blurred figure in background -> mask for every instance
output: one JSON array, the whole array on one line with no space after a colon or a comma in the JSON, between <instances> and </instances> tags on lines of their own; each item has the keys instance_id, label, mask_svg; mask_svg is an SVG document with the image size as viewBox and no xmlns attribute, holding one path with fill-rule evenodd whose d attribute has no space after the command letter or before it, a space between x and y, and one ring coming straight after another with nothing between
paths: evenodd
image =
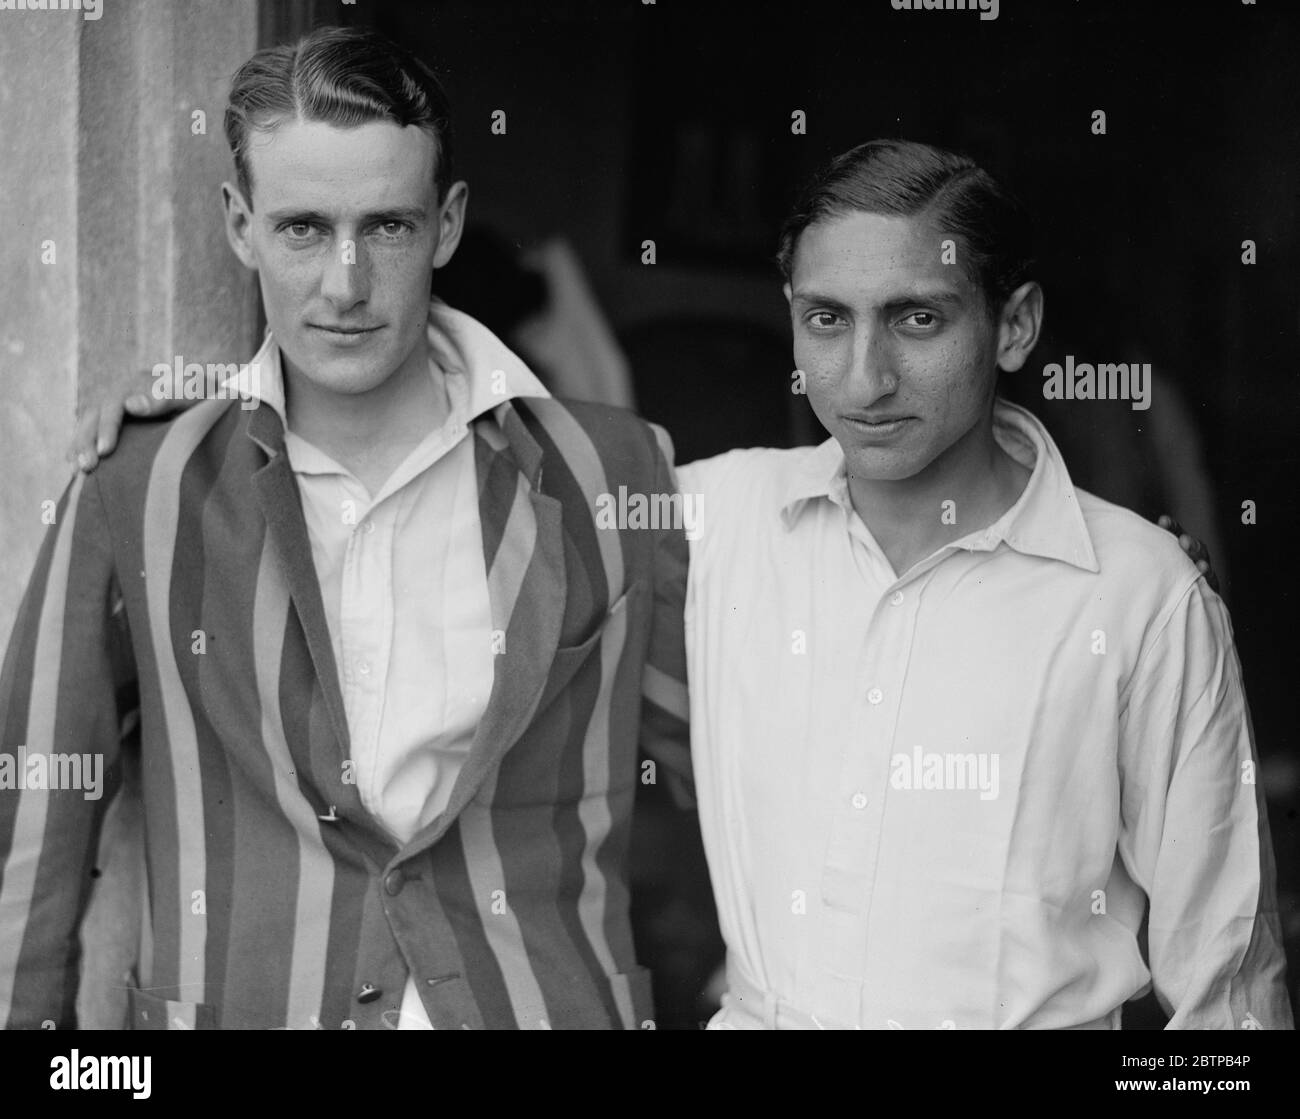
<instances>
[{"instance_id":1,"label":"blurred figure in background","mask_svg":"<svg viewBox=\"0 0 1300 1119\"><path fill-rule=\"evenodd\" d=\"M553 394L570 399L635 408L632 380L627 361L587 281L583 266L567 240L551 238L527 252L495 231L482 225L467 229L454 262L435 277L435 295L480 320L528 362Z\"/></svg>"}]
</instances>

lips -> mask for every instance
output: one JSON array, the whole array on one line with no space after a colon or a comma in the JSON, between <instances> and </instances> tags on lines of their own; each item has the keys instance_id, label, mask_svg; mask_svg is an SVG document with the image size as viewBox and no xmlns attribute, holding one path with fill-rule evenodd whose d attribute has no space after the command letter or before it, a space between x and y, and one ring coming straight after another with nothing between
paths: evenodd
<instances>
[{"instance_id":1,"label":"lips","mask_svg":"<svg viewBox=\"0 0 1300 1119\"><path fill-rule=\"evenodd\" d=\"M892 440L899 436L909 422L913 421L915 417L902 415L896 416L876 416L846 415L841 417L844 424L857 438L870 443L874 443Z\"/></svg>"},{"instance_id":2,"label":"lips","mask_svg":"<svg viewBox=\"0 0 1300 1119\"><path fill-rule=\"evenodd\" d=\"M348 326L332 324L322 324L312 323L308 325L316 329L344 335L353 335L371 333L381 328L381 325L367 326Z\"/></svg>"},{"instance_id":3,"label":"lips","mask_svg":"<svg viewBox=\"0 0 1300 1119\"><path fill-rule=\"evenodd\" d=\"M868 415L850 414L842 416L844 420L858 424L873 426L888 426L906 420L914 418L906 415Z\"/></svg>"}]
</instances>

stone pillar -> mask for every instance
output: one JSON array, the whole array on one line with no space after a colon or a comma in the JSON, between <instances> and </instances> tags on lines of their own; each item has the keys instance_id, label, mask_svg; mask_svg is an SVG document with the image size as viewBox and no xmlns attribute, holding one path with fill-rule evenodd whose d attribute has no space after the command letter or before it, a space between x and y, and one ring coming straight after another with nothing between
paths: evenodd
<instances>
[{"instance_id":1,"label":"stone pillar","mask_svg":"<svg viewBox=\"0 0 1300 1119\"><path fill-rule=\"evenodd\" d=\"M218 187L234 174L221 127L230 74L258 47L258 0L101 0L98 20L78 10L0 11L0 211L5 217L0 248L0 375L8 406L0 410L0 512L6 532L0 554L0 633L7 638L44 532L40 502L60 495L70 474L62 455L73 431L75 407L93 403L119 383L175 356L203 363L247 360L256 342L256 287L224 242ZM83 930L85 956L78 1016L83 1026L112 1028L125 1023L124 976L137 958L142 900L139 800L131 779L107 817L92 905Z\"/></svg>"}]
</instances>

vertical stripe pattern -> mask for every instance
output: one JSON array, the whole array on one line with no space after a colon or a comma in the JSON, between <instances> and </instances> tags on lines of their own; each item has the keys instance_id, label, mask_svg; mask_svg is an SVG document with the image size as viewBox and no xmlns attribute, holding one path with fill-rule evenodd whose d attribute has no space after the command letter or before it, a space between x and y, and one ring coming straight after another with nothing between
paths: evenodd
<instances>
[{"instance_id":1,"label":"vertical stripe pattern","mask_svg":"<svg viewBox=\"0 0 1300 1119\"><path fill-rule=\"evenodd\" d=\"M84 475L77 476L60 513L64 520L56 538L47 576L46 591L37 622L26 731L23 743L31 751L51 752L55 746L54 726L62 680L64 616L72 562L72 547L77 511L86 480ZM6 790L0 794L7 801L18 800L12 840L0 884L0 1010L13 1004L19 954L25 942L35 891L49 804L49 792ZM5 753L12 749L10 742L3 743Z\"/></svg>"},{"instance_id":2,"label":"vertical stripe pattern","mask_svg":"<svg viewBox=\"0 0 1300 1119\"><path fill-rule=\"evenodd\" d=\"M175 953L168 961L183 1001L203 1002L207 922L200 899L207 896L205 817L195 717L184 692L173 639L171 590L182 481L189 459L221 415L221 410L206 405L194 408L176 421L159 449L150 474L143 516L143 550L154 576L146 579L147 619L154 652L171 773L173 800L172 812L177 842L174 886L177 901Z\"/></svg>"},{"instance_id":3,"label":"vertical stripe pattern","mask_svg":"<svg viewBox=\"0 0 1300 1119\"><path fill-rule=\"evenodd\" d=\"M130 993L137 1028L390 1027L408 971L438 1028L635 1027L637 1014L625 863L644 682L652 641L671 649L681 640L681 602L661 593L655 533L597 530L593 503L600 492L651 492L666 469L645 424L618 410L539 399L504 404L474 421L480 516L492 625L504 638L487 707L445 812L403 848L368 814L346 778L330 647L296 488L281 459L283 434L271 410L207 401L166 424L127 424L116 453L69 488L39 559L0 675L0 756L31 749L98 752L115 764L121 720L135 717L148 850L142 987ZM78 931L104 807L72 794L0 790L0 1020L15 1026L74 1025ZM659 659L649 691L667 697L681 684Z\"/></svg>"},{"instance_id":4,"label":"vertical stripe pattern","mask_svg":"<svg viewBox=\"0 0 1300 1119\"><path fill-rule=\"evenodd\" d=\"M297 851L298 871L286 1017L288 1025L302 1028L319 1021L322 1007L324 972L319 962L324 959L329 937L328 908L321 903L333 892L334 868L320 837L320 822L293 779L293 764L286 745L279 700L281 657L290 599L268 539L264 543L258 576L255 611L254 656L262 719L262 738L268 753L276 800L282 812L293 823Z\"/></svg>"}]
</instances>

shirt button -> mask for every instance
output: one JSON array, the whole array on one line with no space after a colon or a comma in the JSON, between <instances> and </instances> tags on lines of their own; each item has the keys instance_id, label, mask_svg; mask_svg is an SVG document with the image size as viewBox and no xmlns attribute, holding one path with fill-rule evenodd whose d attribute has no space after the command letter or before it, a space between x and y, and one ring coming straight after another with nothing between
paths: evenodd
<instances>
[{"instance_id":1,"label":"shirt button","mask_svg":"<svg viewBox=\"0 0 1300 1119\"><path fill-rule=\"evenodd\" d=\"M858 810L864 809L868 804L867 798L863 793L859 792L853 795L851 799L852 806Z\"/></svg>"},{"instance_id":2,"label":"shirt button","mask_svg":"<svg viewBox=\"0 0 1300 1119\"><path fill-rule=\"evenodd\" d=\"M882 702L883 698L883 693L881 689L877 688L872 688L868 693L867 698L871 704L878 704Z\"/></svg>"},{"instance_id":3,"label":"shirt button","mask_svg":"<svg viewBox=\"0 0 1300 1119\"><path fill-rule=\"evenodd\" d=\"M390 895L395 896L401 893L404 886L404 874L399 870L394 870L385 877L384 884L386 892Z\"/></svg>"},{"instance_id":4,"label":"shirt button","mask_svg":"<svg viewBox=\"0 0 1300 1119\"><path fill-rule=\"evenodd\" d=\"M358 662L358 671L363 675L369 675L371 668L370 664L368 660L363 659Z\"/></svg>"},{"instance_id":5,"label":"shirt button","mask_svg":"<svg viewBox=\"0 0 1300 1119\"><path fill-rule=\"evenodd\" d=\"M372 519L368 519L363 522L363 530L367 535L371 535L376 531L376 527Z\"/></svg>"},{"instance_id":6,"label":"shirt button","mask_svg":"<svg viewBox=\"0 0 1300 1119\"><path fill-rule=\"evenodd\" d=\"M374 1001L380 997L382 993L380 989L369 983L364 983L361 988L356 997L358 1002L367 1003Z\"/></svg>"},{"instance_id":7,"label":"shirt button","mask_svg":"<svg viewBox=\"0 0 1300 1119\"><path fill-rule=\"evenodd\" d=\"M895 591L890 598L891 605L898 606L904 602L905 597L902 591Z\"/></svg>"}]
</instances>

